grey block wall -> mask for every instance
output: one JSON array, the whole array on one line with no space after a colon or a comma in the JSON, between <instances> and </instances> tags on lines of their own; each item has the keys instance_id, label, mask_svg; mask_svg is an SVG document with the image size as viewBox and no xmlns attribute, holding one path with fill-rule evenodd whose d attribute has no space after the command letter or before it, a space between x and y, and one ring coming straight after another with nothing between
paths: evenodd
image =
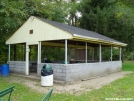
<instances>
[{"instance_id":1,"label":"grey block wall","mask_svg":"<svg viewBox=\"0 0 134 101\"><path fill-rule=\"evenodd\" d=\"M79 64L73 65L69 64L71 65L67 65L67 67L66 67L68 72L66 72L66 82L70 82L80 80L94 77L107 74L121 71L122 67L122 62L118 61L113 61L115 62L109 62L95 63Z\"/></svg>"},{"instance_id":2,"label":"grey block wall","mask_svg":"<svg viewBox=\"0 0 134 101\"><path fill-rule=\"evenodd\" d=\"M49 64L53 67L51 68L53 68L54 80L66 81L66 65L64 64L54 64L46 63ZM44 63L40 63L42 64L38 64L37 71L37 75L40 76L41 76L41 71L42 67L46 64Z\"/></svg>"},{"instance_id":3,"label":"grey block wall","mask_svg":"<svg viewBox=\"0 0 134 101\"><path fill-rule=\"evenodd\" d=\"M120 61L113 61L111 62L94 63L84 63L74 64L70 64L64 65L66 64L49 64L52 66L54 73L54 80L66 81L65 82L67 83L83 79L91 78L93 77L102 75L111 73L121 71L122 67L122 62ZM42 64L38 64L37 73L38 76L40 76L42 67L46 64L44 63L40 63Z\"/></svg>"},{"instance_id":4,"label":"grey block wall","mask_svg":"<svg viewBox=\"0 0 134 101\"><path fill-rule=\"evenodd\" d=\"M23 74L25 74L25 70L26 62L24 61L8 61L7 64L9 64L10 73L11 72Z\"/></svg>"},{"instance_id":5,"label":"grey block wall","mask_svg":"<svg viewBox=\"0 0 134 101\"><path fill-rule=\"evenodd\" d=\"M54 64L48 63L52 66L54 74L54 80L65 81L63 82L67 83L79 80L90 78L97 76L103 75L115 72L121 71L122 67L122 62L120 61L112 61L112 62L92 63L84 63L70 64L64 65L66 64ZM9 64L10 71L16 73L25 74L25 70L26 62L22 61L10 61L6 62ZM41 76L41 71L42 67L46 64L45 63L41 63L37 65L37 75L40 76Z\"/></svg>"}]
</instances>

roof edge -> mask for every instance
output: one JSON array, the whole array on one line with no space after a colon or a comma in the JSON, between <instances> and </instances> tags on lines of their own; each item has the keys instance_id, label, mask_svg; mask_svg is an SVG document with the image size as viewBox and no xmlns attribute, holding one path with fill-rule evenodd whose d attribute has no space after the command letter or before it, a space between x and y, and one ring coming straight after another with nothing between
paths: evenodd
<instances>
[{"instance_id":1,"label":"roof edge","mask_svg":"<svg viewBox=\"0 0 134 101\"><path fill-rule=\"evenodd\" d=\"M72 35L76 38L89 39L92 41L94 41L100 43L100 42L109 44L110 45L111 44L125 47L126 45L127 47L127 44L120 42L116 42L105 40L99 39L97 38L87 37L80 35L74 34Z\"/></svg>"}]
</instances>

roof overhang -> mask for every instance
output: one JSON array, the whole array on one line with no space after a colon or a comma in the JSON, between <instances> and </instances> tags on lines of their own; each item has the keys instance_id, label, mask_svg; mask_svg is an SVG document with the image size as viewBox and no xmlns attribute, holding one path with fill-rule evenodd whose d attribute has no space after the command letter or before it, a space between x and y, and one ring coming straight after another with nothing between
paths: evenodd
<instances>
[{"instance_id":1,"label":"roof overhang","mask_svg":"<svg viewBox=\"0 0 134 101\"><path fill-rule=\"evenodd\" d=\"M127 46L127 44L119 42L109 41L97 38L89 37L75 34L73 34L75 40L76 39L86 41L93 42L94 43L101 44L110 45L123 47Z\"/></svg>"}]
</instances>

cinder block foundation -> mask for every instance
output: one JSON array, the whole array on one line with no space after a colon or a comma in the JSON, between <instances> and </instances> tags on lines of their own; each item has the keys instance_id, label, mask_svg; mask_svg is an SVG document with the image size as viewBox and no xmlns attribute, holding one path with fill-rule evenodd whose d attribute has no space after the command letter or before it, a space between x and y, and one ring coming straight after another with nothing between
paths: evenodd
<instances>
[{"instance_id":1,"label":"cinder block foundation","mask_svg":"<svg viewBox=\"0 0 134 101\"><path fill-rule=\"evenodd\" d=\"M95 63L87 63L71 64L66 64L68 65L62 64L49 64L52 66L54 74L54 80L56 80L63 81L67 83L80 80L94 77L103 75L112 73L121 71L122 67L122 62L120 61L111 61L113 62L109 62ZM40 76L40 74L42 67L46 64L44 63L40 63L42 64L38 64L37 73L38 76Z\"/></svg>"},{"instance_id":2,"label":"cinder block foundation","mask_svg":"<svg viewBox=\"0 0 134 101\"><path fill-rule=\"evenodd\" d=\"M52 66L54 75L54 80L61 81L66 82L64 83L69 83L71 82L80 80L94 77L103 75L112 73L121 71L122 67L122 62L120 61L111 61L113 62L109 61L111 62L106 62L98 63L100 62L92 63L84 63L70 64L64 65L66 64L54 64L48 63ZM10 69L11 72L25 74L25 68L26 62L22 61L10 61L6 63L10 64L9 65ZM39 63L41 64L37 64L37 75L40 76L41 76L41 71L42 67L46 64L44 63Z\"/></svg>"}]
</instances>

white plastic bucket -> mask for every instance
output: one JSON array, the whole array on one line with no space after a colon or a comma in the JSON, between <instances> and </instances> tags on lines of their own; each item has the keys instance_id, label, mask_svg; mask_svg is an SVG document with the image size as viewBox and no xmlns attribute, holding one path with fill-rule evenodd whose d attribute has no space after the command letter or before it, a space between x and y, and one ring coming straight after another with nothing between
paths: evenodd
<instances>
[{"instance_id":1,"label":"white plastic bucket","mask_svg":"<svg viewBox=\"0 0 134 101\"><path fill-rule=\"evenodd\" d=\"M52 86L53 84L53 74L51 75L45 76L41 76L41 86Z\"/></svg>"}]
</instances>

